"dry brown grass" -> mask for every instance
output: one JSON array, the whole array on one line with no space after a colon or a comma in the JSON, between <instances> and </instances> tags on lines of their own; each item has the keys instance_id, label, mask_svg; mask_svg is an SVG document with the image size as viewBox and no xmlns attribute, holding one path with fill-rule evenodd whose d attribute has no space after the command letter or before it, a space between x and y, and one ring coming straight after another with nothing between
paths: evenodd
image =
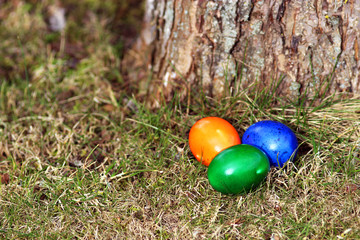
<instances>
[{"instance_id":1,"label":"dry brown grass","mask_svg":"<svg viewBox=\"0 0 360 240\"><path fill-rule=\"evenodd\" d=\"M147 109L127 92L133 91L116 71L119 67L119 56L112 42L113 36L98 10L101 6L94 4L92 19L83 24L69 23L70 28L79 30L78 36L75 32L61 57L56 46L65 39L47 32L39 8L21 5L16 10L7 4L2 13L2 23L15 19L29 19L17 23L20 27L12 29L2 24L0 37L7 36L6 45L0 45L0 56L7 56L0 64L8 64L6 70L0 70L0 172L1 176L0 195L0 237L6 239L252 239L360 239L360 189L360 155L360 99L358 95L348 100L329 102L327 106L319 109L291 105L273 107L253 98L251 93L244 91L239 96L219 102L193 94L193 105L185 106L177 99L155 111ZM301 143L298 159L283 169L272 169L265 182L255 191L245 195L227 196L214 191L208 183L205 167L200 165L190 153L187 142L187 134L193 123L201 117L211 115L226 117L241 133L254 122L263 119L274 119L287 123L296 133ZM18 45L17 36L28 26L29 22L33 24L25 44L22 37ZM55 39L47 42L43 39L44 35ZM26 79L25 68L29 72Z\"/></svg>"}]
</instances>

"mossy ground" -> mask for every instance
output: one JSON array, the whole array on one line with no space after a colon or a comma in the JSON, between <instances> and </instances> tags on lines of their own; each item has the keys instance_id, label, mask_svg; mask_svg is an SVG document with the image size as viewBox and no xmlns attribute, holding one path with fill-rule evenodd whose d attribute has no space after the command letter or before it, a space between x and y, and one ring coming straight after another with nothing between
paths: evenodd
<instances>
[{"instance_id":1,"label":"mossy ground","mask_svg":"<svg viewBox=\"0 0 360 240\"><path fill-rule=\"evenodd\" d=\"M295 104L280 105L271 90L260 93L244 89L237 95L219 101L193 93L190 106L176 98L155 111L148 108L136 98L136 86L129 86L119 70L123 52L132 42L141 23L141 5L124 1L62 1L67 11L67 26L63 34L49 31L46 19L46 8L52 1L0 1L0 164L0 237L6 239L261 239L360 239L360 161L359 157L360 143L360 104L359 95L347 100L336 101L327 98L321 107L303 106ZM225 117L241 134L253 123L266 118L281 121L293 129L301 144L298 158L283 169L272 169L265 182L255 191L245 195L229 196L215 192L209 184L206 175L207 168L199 164L190 153L187 140L189 130L196 120L206 116Z\"/></svg>"}]
</instances>

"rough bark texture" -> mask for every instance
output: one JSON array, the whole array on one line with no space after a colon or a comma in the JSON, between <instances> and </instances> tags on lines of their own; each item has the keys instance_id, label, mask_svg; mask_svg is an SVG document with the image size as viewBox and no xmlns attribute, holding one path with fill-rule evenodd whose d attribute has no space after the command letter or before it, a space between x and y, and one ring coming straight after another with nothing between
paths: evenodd
<instances>
[{"instance_id":1,"label":"rough bark texture","mask_svg":"<svg viewBox=\"0 0 360 240\"><path fill-rule=\"evenodd\" d=\"M357 95L360 91L359 53L360 35L360 0L341 1L337 0L266 0L262 1L250 0L197 1L185 0L147 0L143 31L135 48L147 57L142 60L148 70L152 70L152 81L146 81L142 88L150 93L161 94L170 99L174 93L185 95L190 87L202 85L207 95L220 97L226 94L233 94L257 80L260 84L256 87L269 86L274 79L284 76L283 80L277 90L280 95L295 98L305 92L310 98L320 91L335 92L348 92ZM329 90L325 82L335 67L334 75L329 81Z\"/></svg>"}]
</instances>

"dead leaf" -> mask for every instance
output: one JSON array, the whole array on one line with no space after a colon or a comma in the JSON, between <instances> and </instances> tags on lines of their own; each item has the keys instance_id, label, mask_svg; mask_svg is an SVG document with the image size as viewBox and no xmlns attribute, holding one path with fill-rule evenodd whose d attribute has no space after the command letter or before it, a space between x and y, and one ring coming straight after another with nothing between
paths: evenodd
<instances>
[{"instance_id":1,"label":"dead leaf","mask_svg":"<svg viewBox=\"0 0 360 240\"><path fill-rule=\"evenodd\" d=\"M62 101L66 100L74 96L75 94L75 92L71 89L72 90L65 91L58 94L57 95L56 99L61 102Z\"/></svg>"},{"instance_id":2,"label":"dead leaf","mask_svg":"<svg viewBox=\"0 0 360 240\"><path fill-rule=\"evenodd\" d=\"M274 208L277 212L281 212L281 206L277 204L276 204Z\"/></svg>"},{"instance_id":3,"label":"dead leaf","mask_svg":"<svg viewBox=\"0 0 360 240\"><path fill-rule=\"evenodd\" d=\"M235 219L228 222L229 226L230 225L236 226L241 224L246 221L242 218L237 218L239 219Z\"/></svg>"},{"instance_id":4,"label":"dead leaf","mask_svg":"<svg viewBox=\"0 0 360 240\"><path fill-rule=\"evenodd\" d=\"M359 189L359 186L355 184L347 184L345 188L345 190L347 193L351 193L354 192Z\"/></svg>"},{"instance_id":5,"label":"dead leaf","mask_svg":"<svg viewBox=\"0 0 360 240\"><path fill-rule=\"evenodd\" d=\"M7 185L9 183L10 179L9 174L7 173L3 174L1 176L1 183Z\"/></svg>"},{"instance_id":6,"label":"dead leaf","mask_svg":"<svg viewBox=\"0 0 360 240\"><path fill-rule=\"evenodd\" d=\"M114 110L114 106L111 104L107 104L103 106L104 111L109 112L113 112Z\"/></svg>"}]
</instances>

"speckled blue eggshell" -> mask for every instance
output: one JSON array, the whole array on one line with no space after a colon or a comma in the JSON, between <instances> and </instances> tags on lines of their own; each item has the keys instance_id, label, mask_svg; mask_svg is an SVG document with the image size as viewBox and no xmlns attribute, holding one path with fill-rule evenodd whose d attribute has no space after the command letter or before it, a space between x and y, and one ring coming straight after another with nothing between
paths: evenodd
<instances>
[{"instance_id":1,"label":"speckled blue eggshell","mask_svg":"<svg viewBox=\"0 0 360 240\"><path fill-rule=\"evenodd\" d=\"M283 124L279 122L268 120L258 122L250 126L245 132L242 138L242 143L252 145L260 149L267 154L271 166L281 167L289 160L295 159L297 152L298 146L298 142L295 134L290 128Z\"/></svg>"}]
</instances>

